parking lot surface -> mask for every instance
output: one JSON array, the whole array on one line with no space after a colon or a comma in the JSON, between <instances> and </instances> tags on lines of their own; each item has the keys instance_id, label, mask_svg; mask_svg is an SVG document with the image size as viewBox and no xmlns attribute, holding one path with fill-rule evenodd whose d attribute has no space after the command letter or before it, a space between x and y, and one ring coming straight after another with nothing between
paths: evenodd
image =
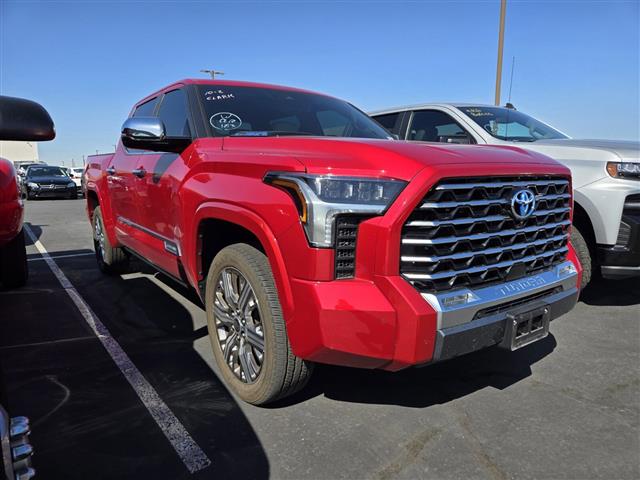
<instances>
[{"instance_id":1,"label":"parking lot surface","mask_svg":"<svg viewBox=\"0 0 640 480\"><path fill-rule=\"evenodd\" d=\"M135 390L86 319L33 243L28 246L31 280L22 290L0 290L0 355L12 412L31 417L36 466L42 479L133 478L173 479L274 478L307 479L481 478L498 479L521 478L640 478L640 280L601 282L592 287L573 311L552 323L550 337L513 353L492 349L433 366L394 373L320 366L304 392L266 409L237 402L219 379L208 339L205 314L195 294L137 262L129 274L111 277L102 275L96 268L90 230L82 200L28 201L25 222L83 300L182 428L211 462L191 473L149 409L156 408Z\"/></svg>"}]
</instances>

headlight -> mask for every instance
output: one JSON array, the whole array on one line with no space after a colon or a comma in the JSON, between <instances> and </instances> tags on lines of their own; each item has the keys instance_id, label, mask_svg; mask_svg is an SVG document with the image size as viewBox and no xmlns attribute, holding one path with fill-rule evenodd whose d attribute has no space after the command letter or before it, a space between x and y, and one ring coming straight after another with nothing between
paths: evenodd
<instances>
[{"instance_id":1,"label":"headlight","mask_svg":"<svg viewBox=\"0 0 640 480\"><path fill-rule=\"evenodd\" d=\"M292 196L298 208L299 214L310 244L317 247L333 247L335 217L340 214L348 213L380 215L387 209L406 185L406 182L392 179L376 178L356 178L350 177L311 175L291 173L268 173L265 177L265 182L287 190Z\"/></svg>"},{"instance_id":2,"label":"headlight","mask_svg":"<svg viewBox=\"0 0 640 480\"><path fill-rule=\"evenodd\" d=\"M71 188L76 186L74 182L69 182L67 185L68 188Z\"/></svg>"},{"instance_id":3,"label":"headlight","mask_svg":"<svg viewBox=\"0 0 640 480\"><path fill-rule=\"evenodd\" d=\"M39 187L40 186L36 183L32 182L28 182L27 185L30 188L34 189L38 189Z\"/></svg>"},{"instance_id":4,"label":"headlight","mask_svg":"<svg viewBox=\"0 0 640 480\"><path fill-rule=\"evenodd\" d=\"M640 162L621 162L623 163L615 162L607 162L607 171L611 177L638 180L640 180Z\"/></svg>"}]
</instances>

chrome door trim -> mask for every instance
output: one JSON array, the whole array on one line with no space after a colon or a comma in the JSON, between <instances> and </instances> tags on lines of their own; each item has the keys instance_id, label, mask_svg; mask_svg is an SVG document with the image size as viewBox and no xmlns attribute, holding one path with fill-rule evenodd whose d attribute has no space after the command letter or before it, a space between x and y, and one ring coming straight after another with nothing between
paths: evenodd
<instances>
[{"instance_id":1,"label":"chrome door trim","mask_svg":"<svg viewBox=\"0 0 640 480\"><path fill-rule=\"evenodd\" d=\"M136 229L144 232L153 237L163 241L165 250L175 256L180 257L181 253L180 247L177 241L173 239L168 238L163 235L148 228L138 224L124 217L120 216L116 220L121 223Z\"/></svg>"}]
</instances>

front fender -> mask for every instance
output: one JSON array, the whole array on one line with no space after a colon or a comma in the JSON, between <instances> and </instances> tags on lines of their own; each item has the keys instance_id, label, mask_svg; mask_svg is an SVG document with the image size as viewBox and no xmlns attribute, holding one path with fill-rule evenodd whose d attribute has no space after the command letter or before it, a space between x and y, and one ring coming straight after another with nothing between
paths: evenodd
<instances>
[{"instance_id":1,"label":"front fender","mask_svg":"<svg viewBox=\"0 0 640 480\"><path fill-rule=\"evenodd\" d=\"M183 262L189 282L200 292L197 287L199 283L199 262L197 256L198 229L202 221L210 219L227 221L242 227L251 232L260 242L266 254L272 270L285 320L292 318L294 307L293 295L284 259L276 238L273 232L265 220L253 212L237 205L221 202L207 202L202 204L197 208L194 216L190 219L191 223L187 230L191 234L185 239L183 251Z\"/></svg>"}]
</instances>

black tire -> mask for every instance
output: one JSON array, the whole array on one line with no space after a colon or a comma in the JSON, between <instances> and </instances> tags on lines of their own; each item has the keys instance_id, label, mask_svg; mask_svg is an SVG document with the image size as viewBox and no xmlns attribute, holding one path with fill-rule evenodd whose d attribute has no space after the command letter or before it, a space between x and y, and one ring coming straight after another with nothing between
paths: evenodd
<instances>
[{"instance_id":1,"label":"black tire","mask_svg":"<svg viewBox=\"0 0 640 480\"><path fill-rule=\"evenodd\" d=\"M0 248L0 280L6 288L15 288L20 287L26 284L28 277L28 268L24 234L23 228L18 235L2 248Z\"/></svg>"},{"instance_id":2,"label":"black tire","mask_svg":"<svg viewBox=\"0 0 640 480\"><path fill-rule=\"evenodd\" d=\"M93 213L93 237L95 254L99 269L106 274L117 274L126 272L129 262L129 256L122 248L112 247L105 232L100 207L96 207ZM103 243L101 249L100 237L101 233Z\"/></svg>"},{"instance_id":3,"label":"black tire","mask_svg":"<svg viewBox=\"0 0 640 480\"><path fill-rule=\"evenodd\" d=\"M235 244L222 249L215 257L208 272L206 284L206 309L209 333L215 359L222 375L227 384L242 400L255 405L262 405L288 396L302 389L310 378L314 365L297 357L293 353L289 342L276 287L267 257L257 249L247 244ZM230 270L238 271L250 286L255 299L260 321L259 325L263 335L264 347L262 360L257 377L250 382L242 381L225 361L214 310L214 298L223 270ZM245 337L243 347L238 347L236 356L239 360L240 348L253 347ZM238 337L242 342L242 334L238 333Z\"/></svg>"},{"instance_id":4,"label":"black tire","mask_svg":"<svg viewBox=\"0 0 640 480\"><path fill-rule=\"evenodd\" d=\"M77 192L73 192L75 193L70 194L69 199L74 200L78 199L78 195Z\"/></svg>"},{"instance_id":5,"label":"black tire","mask_svg":"<svg viewBox=\"0 0 640 480\"><path fill-rule=\"evenodd\" d=\"M571 242L576 252L578 258L582 266L583 271L582 278L581 289L583 289L591 282L595 266L593 252L579 228L574 225L572 228L571 238Z\"/></svg>"}]
</instances>

